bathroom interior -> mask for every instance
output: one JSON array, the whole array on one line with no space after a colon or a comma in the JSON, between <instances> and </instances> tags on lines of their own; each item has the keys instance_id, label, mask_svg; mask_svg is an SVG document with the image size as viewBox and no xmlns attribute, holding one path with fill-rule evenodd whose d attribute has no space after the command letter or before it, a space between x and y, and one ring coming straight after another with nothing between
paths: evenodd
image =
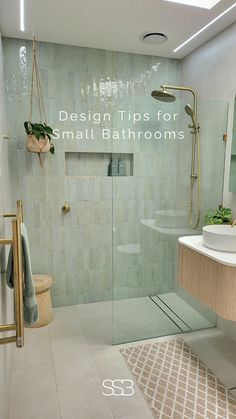
<instances>
[{"instance_id":1,"label":"bathroom interior","mask_svg":"<svg viewBox=\"0 0 236 419\"><path fill-rule=\"evenodd\" d=\"M236 2L232 0L131 0L127 2L110 0L86 1L57 1L0 0L0 326L0 419L41 419L43 415L51 419L165 419L236 418L236 129ZM183 369L178 352L190 355L184 388L197 394L183 397L181 384ZM214 390L197 378L202 369L215 384ZM174 390L170 388L172 371L179 377ZM37 123L45 130L37 137ZM195 367L198 371L194 380L190 375ZM115 394L115 383L124 393Z\"/></svg>"}]
</instances>

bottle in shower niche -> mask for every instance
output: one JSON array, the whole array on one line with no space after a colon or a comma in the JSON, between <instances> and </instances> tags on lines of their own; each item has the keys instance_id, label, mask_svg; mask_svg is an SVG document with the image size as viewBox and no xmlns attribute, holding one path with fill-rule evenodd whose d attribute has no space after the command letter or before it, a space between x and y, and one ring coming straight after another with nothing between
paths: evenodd
<instances>
[{"instance_id":1,"label":"bottle in shower niche","mask_svg":"<svg viewBox=\"0 0 236 419\"><path fill-rule=\"evenodd\" d=\"M120 159L119 158L118 166L119 176L126 176L126 163Z\"/></svg>"},{"instance_id":2,"label":"bottle in shower niche","mask_svg":"<svg viewBox=\"0 0 236 419\"><path fill-rule=\"evenodd\" d=\"M118 168L119 170L119 165L117 160L112 160L111 158L111 160L108 167L108 176L117 176L119 175Z\"/></svg>"}]
</instances>

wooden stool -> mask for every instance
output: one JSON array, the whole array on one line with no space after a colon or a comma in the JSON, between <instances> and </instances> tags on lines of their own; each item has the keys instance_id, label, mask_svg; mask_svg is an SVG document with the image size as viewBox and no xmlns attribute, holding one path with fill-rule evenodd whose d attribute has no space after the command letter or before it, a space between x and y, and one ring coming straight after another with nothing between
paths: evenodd
<instances>
[{"instance_id":1,"label":"wooden stool","mask_svg":"<svg viewBox=\"0 0 236 419\"><path fill-rule=\"evenodd\" d=\"M47 275L33 275L34 282L37 301L38 305L39 315L39 320L36 324L31 327L36 328L38 328L46 325L52 322L53 318L53 313L50 292L50 287L52 286L53 280L51 276Z\"/></svg>"}]
</instances>

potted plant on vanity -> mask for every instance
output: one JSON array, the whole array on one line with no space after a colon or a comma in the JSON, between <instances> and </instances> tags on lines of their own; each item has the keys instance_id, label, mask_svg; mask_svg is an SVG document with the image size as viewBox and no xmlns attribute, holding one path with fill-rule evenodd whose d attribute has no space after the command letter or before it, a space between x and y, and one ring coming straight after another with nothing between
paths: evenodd
<instances>
[{"instance_id":1,"label":"potted plant on vanity","mask_svg":"<svg viewBox=\"0 0 236 419\"><path fill-rule=\"evenodd\" d=\"M219 205L219 208L215 210L208 210L206 215L205 218L205 222L207 225L220 224L231 224L232 220L232 211L230 208L226 208L221 205Z\"/></svg>"}]
</instances>

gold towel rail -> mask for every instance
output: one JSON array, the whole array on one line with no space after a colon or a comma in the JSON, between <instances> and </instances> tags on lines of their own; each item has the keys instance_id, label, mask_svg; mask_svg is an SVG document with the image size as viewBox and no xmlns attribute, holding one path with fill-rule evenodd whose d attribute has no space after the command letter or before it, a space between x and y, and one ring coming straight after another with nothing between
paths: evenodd
<instances>
[{"instance_id":1,"label":"gold towel rail","mask_svg":"<svg viewBox=\"0 0 236 419\"><path fill-rule=\"evenodd\" d=\"M23 283L22 260L21 230L21 223L23 220L23 206L22 201L18 200L17 203L17 213L10 213L0 214L4 217L9 217L16 218L12 222L12 239L5 238L0 240L0 245L12 245L13 247L14 280L14 304L15 324L10 324L0 325L0 332L6 332L15 331L15 335L6 337L0 338L0 344L16 342L16 346L20 348L24 346L24 329L23 306Z\"/></svg>"}]
</instances>

